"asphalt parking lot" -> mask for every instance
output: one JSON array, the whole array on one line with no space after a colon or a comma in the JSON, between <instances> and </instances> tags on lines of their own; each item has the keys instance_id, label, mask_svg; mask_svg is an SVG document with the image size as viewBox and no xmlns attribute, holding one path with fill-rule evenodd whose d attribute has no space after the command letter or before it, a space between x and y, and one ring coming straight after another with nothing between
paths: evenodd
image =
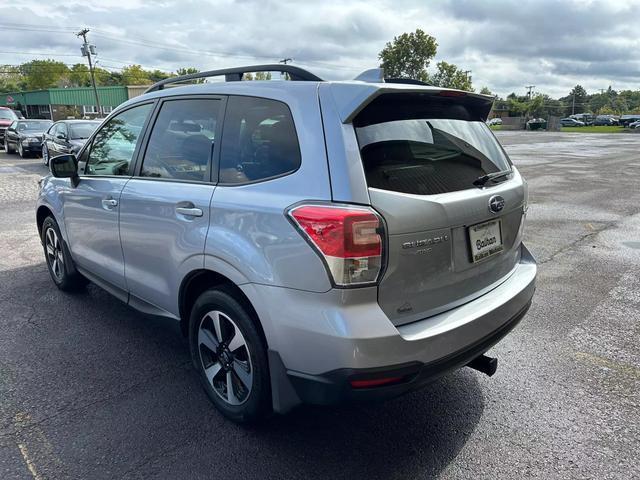
<instances>
[{"instance_id":1,"label":"asphalt parking lot","mask_svg":"<svg viewBox=\"0 0 640 480\"><path fill-rule=\"evenodd\" d=\"M501 360L498 373L491 379L467 368L445 377L424 390L383 404L332 409L301 408L284 417L275 417L259 427L241 428L227 421L211 407L190 364L187 345L175 323L137 313L94 286L75 296L55 290L48 275L36 231L33 206L38 179L47 172L41 161L0 153L0 337L0 479L91 478L415 478L640 478L640 236L640 134L571 134L528 132L498 132L499 138L530 184L530 208L524 237L539 263L538 289L530 312L518 328L490 352Z\"/></svg>"}]
</instances>

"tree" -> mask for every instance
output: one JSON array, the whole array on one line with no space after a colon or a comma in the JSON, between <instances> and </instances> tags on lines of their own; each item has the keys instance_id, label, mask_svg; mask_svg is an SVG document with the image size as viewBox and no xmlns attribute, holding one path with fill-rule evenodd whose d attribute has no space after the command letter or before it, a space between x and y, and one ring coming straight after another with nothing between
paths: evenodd
<instances>
[{"instance_id":1,"label":"tree","mask_svg":"<svg viewBox=\"0 0 640 480\"><path fill-rule=\"evenodd\" d=\"M147 85L153 83L153 82L149 76L149 72L145 71L140 65L131 65L123 68L122 71L122 83L125 85Z\"/></svg>"},{"instance_id":2,"label":"tree","mask_svg":"<svg viewBox=\"0 0 640 480\"><path fill-rule=\"evenodd\" d=\"M256 72L255 75L254 79L257 80L271 80L272 77L270 72Z\"/></svg>"},{"instance_id":3,"label":"tree","mask_svg":"<svg viewBox=\"0 0 640 480\"><path fill-rule=\"evenodd\" d=\"M436 86L447 88L453 88L468 91L474 91L469 76L463 71L459 69L456 65L442 61L437 64L437 70L435 74L430 77L430 83Z\"/></svg>"},{"instance_id":4,"label":"tree","mask_svg":"<svg viewBox=\"0 0 640 480\"><path fill-rule=\"evenodd\" d=\"M77 87L86 87L91 86L91 82L90 73L87 65L79 63L72 66L69 73L69 81L72 86Z\"/></svg>"},{"instance_id":5,"label":"tree","mask_svg":"<svg viewBox=\"0 0 640 480\"><path fill-rule=\"evenodd\" d=\"M198 73L200 72L200 70L194 67L181 67L176 70L176 75L181 76L188 75Z\"/></svg>"},{"instance_id":6,"label":"tree","mask_svg":"<svg viewBox=\"0 0 640 480\"><path fill-rule=\"evenodd\" d=\"M179 76L181 76L199 73L201 71L200 70L194 67L185 67L181 68L178 68L175 73ZM199 78L201 79L196 79L191 82L199 84L205 82L205 78Z\"/></svg>"},{"instance_id":7,"label":"tree","mask_svg":"<svg viewBox=\"0 0 640 480\"><path fill-rule=\"evenodd\" d=\"M269 72L255 72L255 75L250 73L245 73L242 78L242 80L246 81L250 81L254 80L258 81L263 80L271 80L271 73Z\"/></svg>"},{"instance_id":8,"label":"tree","mask_svg":"<svg viewBox=\"0 0 640 480\"><path fill-rule=\"evenodd\" d=\"M381 66L384 70L385 76L395 78L409 78L424 81L428 81L428 76L427 69L431 60L435 56L438 45L435 38L427 34L422 29L418 29L412 33L404 33L398 37L394 37L393 42L388 42L383 50L379 53L378 57L381 61Z\"/></svg>"},{"instance_id":9,"label":"tree","mask_svg":"<svg viewBox=\"0 0 640 480\"><path fill-rule=\"evenodd\" d=\"M587 110L588 104L588 95L586 91L582 86L578 84L571 91L568 96L563 99L569 106L568 110L569 110L571 114L578 113L583 113Z\"/></svg>"},{"instance_id":10,"label":"tree","mask_svg":"<svg viewBox=\"0 0 640 480\"><path fill-rule=\"evenodd\" d=\"M173 74L167 73L157 69L150 71L146 71L147 75L153 83L166 79L172 76L173 76Z\"/></svg>"},{"instance_id":11,"label":"tree","mask_svg":"<svg viewBox=\"0 0 640 480\"><path fill-rule=\"evenodd\" d=\"M480 92L480 94L486 95L493 96L493 94L489 88L485 86L483 86Z\"/></svg>"},{"instance_id":12,"label":"tree","mask_svg":"<svg viewBox=\"0 0 640 480\"><path fill-rule=\"evenodd\" d=\"M56 87L63 79L68 77L69 69L65 63L49 59L47 60L34 60L22 64L19 68L22 75L24 76L27 89L32 90L44 89Z\"/></svg>"},{"instance_id":13,"label":"tree","mask_svg":"<svg viewBox=\"0 0 640 480\"><path fill-rule=\"evenodd\" d=\"M20 71L19 67L8 65L0 65L0 92L13 92L25 89L25 81L23 76Z\"/></svg>"}]
</instances>

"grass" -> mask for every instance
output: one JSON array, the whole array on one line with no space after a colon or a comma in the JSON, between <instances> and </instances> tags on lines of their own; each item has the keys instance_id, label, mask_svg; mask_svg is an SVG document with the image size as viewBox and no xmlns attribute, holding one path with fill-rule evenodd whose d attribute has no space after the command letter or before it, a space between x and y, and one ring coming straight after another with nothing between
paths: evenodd
<instances>
[{"instance_id":1,"label":"grass","mask_svg":"<svg viewBox=\"0 0 640 480\"><path fill-rule=\"evenodd\" d=\"M589 133L622 133L629 130L619 126L586 126L582 127L561 127L561 132L566 132Z\"/></svg>"},{"instance_id":2,"label":"grass","mask_svg":"<svg viewBox=\"0 0 640 480\"><path fill-rule=\"evenodd\" d=\"M488 127L492 130L498 131L502 129L502 125L492 125Z\"/></svg>"}]
</instances>

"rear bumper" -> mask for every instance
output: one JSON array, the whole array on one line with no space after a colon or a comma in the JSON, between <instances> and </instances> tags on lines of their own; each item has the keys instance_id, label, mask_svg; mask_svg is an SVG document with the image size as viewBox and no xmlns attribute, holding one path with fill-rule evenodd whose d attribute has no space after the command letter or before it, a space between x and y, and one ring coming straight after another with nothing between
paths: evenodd
<instances>
[{"instance_id":1,"label":"rear bumper","mask_svg":"<svg viewBox=\"0 0 640 480\"><path fill-rule=\"evenodd\" d=\"M520 261L500 285L475 300L450 310L407 325L394 326L377 304L377 288L334 290L323 293L304 292L287 289L262 286L242 286L262 321L270 349L270 364L275 411L285 411L299 403L327 404L393 397L419 387L450 371L463 366L486 351L506 335L526 314L535 290L536 264L528 250L522 245ZM403 381L393 385L358 390L351 388L349 380L401 376Z\"/></svg>"},{"instance_id":2,"label":"rear bumper","mask_svg":"<svg viewBox=\"0 0 640 480\"><path fill-rule=\"evenodd\" d=\"M475 343L436 361L426 364L415 362L397 366L366 369L341 369L315 376L288 371L288 376L297 396L301 403L321 405L331 405L343 403L378 401L395 397L420 388L448 373L464 366L496 344L514 328L526 314L530 306L530 301L524 308L495 331ZM350 380L368 380L392 377L401 379L390 385L371 388L351 388Z\"/></svg>"}]
</instances>

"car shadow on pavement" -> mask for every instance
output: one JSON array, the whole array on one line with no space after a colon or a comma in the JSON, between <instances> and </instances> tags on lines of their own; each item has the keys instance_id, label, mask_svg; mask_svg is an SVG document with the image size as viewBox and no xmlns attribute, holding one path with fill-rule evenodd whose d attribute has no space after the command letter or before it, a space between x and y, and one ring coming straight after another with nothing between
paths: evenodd
<instances>
[{"instance_id":1,"label":"car shadow on pavement","mask_svg":"<svg viewBox=\"0 0 640 480\"><path fill-rule=\"evenodd\" d=\"M322 408L302 407L283 417L275 417L249 435L275 456L288 458L292 472L315 472L320 478L409 478L417 475L432 478L438 475L457 455L479 422L484 406L483 397L475 373L463 370L446 376L423 389L387 402L336 408Z\"/></svg>"},{"instance_id":2,"label":"car shadow on pavement","mask_svg":"<svg viewBox=\"0 0 640 480\"><path fill-rule=\"evenodd\" d=\"M163 478L210 478L213 471L229 478L394 478L437 476L459 453L481 418L485 403L476 373L466 369L450 374L421 390L387 402L334 408L301 407L284 416L275 416L255 427L240 427L224 419L210 404L191 365L187 346L176 321L139 314L93 285L77 295L61 293L52 284L44 263L0 272L0 374L0 396L6 399L0 414L0 431L27 445L44 474L52 478L103 478L124 477ZM19 417L23 423L17 426L14 419Z\"/></svg>"}]
</instances>

